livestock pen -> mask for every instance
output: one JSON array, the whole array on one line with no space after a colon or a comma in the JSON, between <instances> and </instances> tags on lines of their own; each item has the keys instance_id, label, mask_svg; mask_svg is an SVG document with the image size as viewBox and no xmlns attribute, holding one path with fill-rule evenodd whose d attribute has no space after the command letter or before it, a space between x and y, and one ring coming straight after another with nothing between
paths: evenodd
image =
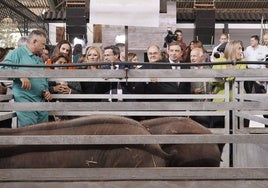
<instances>
[{"instance_id":1,"label":"livestock pen","mask_svg":"<svg viewBox=\"0 0 268 188\"><path fill-rule=\"evenodd\" d=\"M0 187L106 187L216 187L266 187L268 183L268 149L267 128L243 127L244 118L268 125L268 120L260 116L268 113L268 99L267 94L246 94L242 92L244 81L268 81L267 70L212 70L208 69L200 70L187 69L179 70L134 70L130 69L120 70L60 70L42 71L38 70L0 70L0 81L7 81L11 78L32 77L42 77L64 81L117 82L149 82L151 78L158 78L158 82L218 82L227 77L236 77L233 86L233 101L229 102L229 83L225 81L225 91L224 95L206 94L151 95L117 94L90 94L52 95L56 99L94 99L98 98L149 99L189 99L182 102L171 101L159 102L152 101L144 102L67 102L24 103L4 102L12 99L12 95L0 95L0 120L15 118L15 111L44 110L58 116L68 115L79 116L102 114L126 116L202 116L224 116L226 125L222 128L213 128L209 129L215 134L207 135L149 135L143 136L139 135L103 136L99 135L89 136L17 136L0 136L0 145L34 145L58 145L125 144L153 144L222 143L226 143L223 154L221 167L192 167L186 168L182 167L132 168L93 168L71 169L67 168L61 169L0 169ZM224 98L225 102L216 103L209 100L201 102L191 101L191 99L212 99L215 98Z\"/></svg>"}]
</instances>

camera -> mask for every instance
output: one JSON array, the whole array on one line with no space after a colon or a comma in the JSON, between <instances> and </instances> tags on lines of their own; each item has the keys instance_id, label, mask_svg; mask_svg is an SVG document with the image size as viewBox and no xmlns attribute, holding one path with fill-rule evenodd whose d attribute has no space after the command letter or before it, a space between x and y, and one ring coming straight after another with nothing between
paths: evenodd
<instances>
[{"instance_id":1,"label":"camera","mask_svg":"<svg viewBox=\"0 0 268 188\"><path fill-rule=\"evenodd\" d=\"M268 54L267 54L264 59L264 61L268 61Z\"/></svg>"},{"instance_id":2,"label":"camera","mask_svg":"<svg viewBox=\"0 0 268 188\"><path fill-rule=\"evenodd\" d=\"M168 30L168 33L165 38L164 37L165 42L163 47L165 48L168 46L166 45L172 42L172 41L176 41L177 40L177 36L179 36L175 33L171 33L173 32L170 30Z\"/></svg>"},{"instance_id":3,"label":"camera","mask_svg":"<svg viewBox=\"0 0 268 188\"><path fill-rule=\"evenodd\" d=\"M221 58L220 57L220 51L219 53L218 51L213 54L213 55L215 59Z\"/></svg>"},{"instance_id":4,"label":"camera","mask_svg":"<svg viewBox=\"0 0 268 188\"><path fill-rule=\"evenodd\" d=\"M216 52L213 54L214 58L216 58L216 59L221 57L221 54L219 53L223 53L225 50L225 48L227 44L227 42L222 43L219 47L218 47Z\"/></svg>"}]
</instances>

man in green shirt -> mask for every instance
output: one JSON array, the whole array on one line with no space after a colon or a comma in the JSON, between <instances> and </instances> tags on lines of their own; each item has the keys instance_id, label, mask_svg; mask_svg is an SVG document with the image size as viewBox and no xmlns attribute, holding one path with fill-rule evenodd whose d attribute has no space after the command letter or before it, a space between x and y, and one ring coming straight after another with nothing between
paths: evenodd
<instances>
[{"instance_id":1,"label":"man in green shirt","mask_svg":"<svg viewBox=\"0 0 268 188\"><path fill-rule=\"evenodd\" d=\"M27 45L22 47L17 48L12 51L8 53L4 60L5 63L20 64L31 64L33 65L44 64L40 57L40 55L45 47L46 41L46 34L39 30L34 30L28 35ZM48 90L48 78L16 78L13 82L13 93L15 102L43 102L46 100L51 100L51 96ZM17 111L17 115L19 126L26 126L48 121L48 112L44 111ZM3 68L19 69L28 70L32 70L35 68L27 67L7 67L7 66Z\"/></svg>"}]
</instances>

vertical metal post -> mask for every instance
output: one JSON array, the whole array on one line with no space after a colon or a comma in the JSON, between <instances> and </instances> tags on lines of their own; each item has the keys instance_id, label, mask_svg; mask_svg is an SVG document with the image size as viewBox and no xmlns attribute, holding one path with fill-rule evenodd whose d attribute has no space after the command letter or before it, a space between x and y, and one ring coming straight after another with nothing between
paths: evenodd
<instances>
[{"instance_id":1,"label":"vertical metal post","mask_svg":"<svg viewBox=\"0 0 268 188\"><path fill-rule=\"evenodd\" d=\"M128 26L125 26L125 62L129 61L128 60Z\"/></svg>"},{"instance_id":2,"label":"vertical metal post","mask_svg":"<svg viewBox=\"0 0 268 188\"><path fill-rule=\"evenodd\" d=\"M28 31L28 20L24 18L24 23L23 28L24 26L23 31L24 35L22 36L28 36L29 32Z\"/></svg>"},{"instance_id":3,"label":"vertical metal post","mask_svg":"<svg viewBox=\"0 0 268 188\"><path fill-rule=\"evenodd\" d=\"M224 27L223 32L224 33L228 34L229 41L230 39L229 33L229 29L228 25L229 27L228 23L224 23Z\"/></svg>"}]
</instances>

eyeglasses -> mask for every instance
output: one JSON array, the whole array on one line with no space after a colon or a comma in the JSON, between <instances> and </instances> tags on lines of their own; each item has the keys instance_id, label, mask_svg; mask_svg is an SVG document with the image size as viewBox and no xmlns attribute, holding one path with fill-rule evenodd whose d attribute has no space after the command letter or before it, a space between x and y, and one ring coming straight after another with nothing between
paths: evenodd
<instances>
[{"instance_id":1,"label":"eyeglasses","mask_svg":"<svg viewBox=\"0 0 268 188\"><path fill-rule=\"evenodd\" d=\"M154 55L158 55L160 53L158 52L149 52L148 55L150 56Z\"/></svg>"}]
</instances>

